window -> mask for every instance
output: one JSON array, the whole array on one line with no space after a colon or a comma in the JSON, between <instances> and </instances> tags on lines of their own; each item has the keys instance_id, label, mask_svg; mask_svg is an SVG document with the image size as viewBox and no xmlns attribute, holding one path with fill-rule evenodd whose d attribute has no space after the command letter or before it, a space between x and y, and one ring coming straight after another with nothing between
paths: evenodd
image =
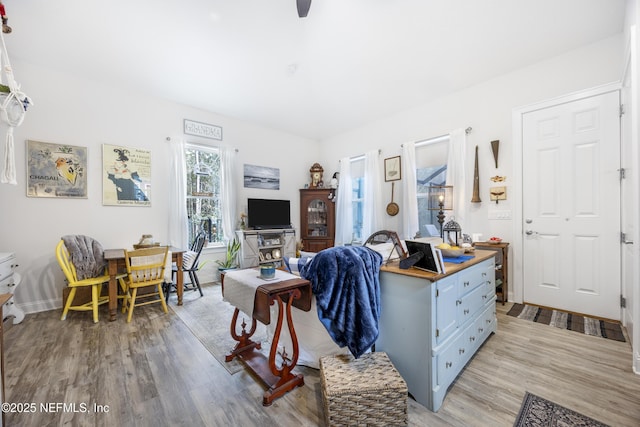
<instances>
[{"instance_id":1,"label":"window","mask_svg":"<svg viewBox=\"0 0 640 427\"><path fill-rule=\"evenodd\" d=\"M209 244L222 242L223 238L221 209L220 202L220 189L221 185L220 174L220 157L217 149L203 146L188 144L185 149L186 171L186 199L188 222L189 243L194 241L196 235L201 231L205 231Z\"/></svg>"},{"instance_id":2,"label":"window","mask_svg":"<svg viewBox=\"0 0 640 427\"><path fill-rule=\"evenodd\" d=\"M364 199L364 166L365 162L364 157L359 157L351 161L352 193L353 226L352 243L359 243L363 242L363 221Z\"/></svg>"},{"instance_id":3,"label":"window","mask_svg":"<svg viewBox=\"0 0 640 427\"><path fill-rule=\"evenodd\" d=\"M439 235L440 231L440 225L437 219L438 211L428 209L428 187L432 185L445 185L446 178L448 147L449 137L445 136L416 146L416 166L417 186L418 218L421 236L430 236L431 234L426 225L434 225Z\"/></svg>"}]
</instances>

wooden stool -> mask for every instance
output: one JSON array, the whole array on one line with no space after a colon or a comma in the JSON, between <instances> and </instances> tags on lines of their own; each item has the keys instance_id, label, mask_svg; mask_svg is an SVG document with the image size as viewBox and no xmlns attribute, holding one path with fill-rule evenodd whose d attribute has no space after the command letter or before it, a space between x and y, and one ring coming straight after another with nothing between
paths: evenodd
<instances>
[{"instance_id":1,"label":"wooden stool","mask_svg":"<svg viewBox=\"0 0 640 427\"><path fill-rule=\"evenodd\" d=\"M320 359L320 373L324 403L324 409L326 421L329 426L390 426L407 425L408 421L407 408L407 400L408 390L405 382L384 351L365 354L357 359L350 355L325 356Z\"/></svg>"}]
</instances>

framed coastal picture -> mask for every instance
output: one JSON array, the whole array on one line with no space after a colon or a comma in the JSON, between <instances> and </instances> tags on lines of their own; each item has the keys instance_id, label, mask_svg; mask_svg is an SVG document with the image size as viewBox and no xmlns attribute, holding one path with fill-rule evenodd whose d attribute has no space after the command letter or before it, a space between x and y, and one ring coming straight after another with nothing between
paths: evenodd
<instances>
[{"instance_id":1,"label":"framed coastal picture","mask_svg":"<svg viewBox=\"0 0 640 427\"><path fill-rule=\"evenodd\" d=\"M27 161L27 197L55 198L87 198L87 148L65 144L59 144L27 140L27 151L26 155Z\"/></svg>"},{"instance_id":2,"label":"framed coastal picture","mask_svg":"<svg viewBox=\"0 0 640 427\"><path fill-rule=\"evenodd\" d=\"M280 170L277 168L244 164L244 188L255 188L275 190L280 190Z\"/></svg>"},{"instance_id":3,"label":"framed coastal picture","mask_svg":"<svg viewBox=\"0 0 640 427\"><path fill-rule=\"evenodd\" d=\"M103 205L108 206L151 206L151 152L147 150L107 144L103 144Z\"/></svg>"}]
</instances>

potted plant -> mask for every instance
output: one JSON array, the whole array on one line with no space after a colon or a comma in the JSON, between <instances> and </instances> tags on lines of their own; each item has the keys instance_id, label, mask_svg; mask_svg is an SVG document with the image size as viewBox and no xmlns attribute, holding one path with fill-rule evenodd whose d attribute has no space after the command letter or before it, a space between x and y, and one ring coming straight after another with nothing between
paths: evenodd
<instances>
[{"instance_id":1,"label":"potted plant","mask_svg":"<svg viewBox=\"0 0 640 427\"><path fill-rule=\"evenodd\" d=\"M218 270L222 271L230 269L237 268L237 257L241 247L240 242L235 236L232 240L228 241L226 248L226 254L224 260L217 260L216 262L218 265Z\"/></svg>"}]
</instances>

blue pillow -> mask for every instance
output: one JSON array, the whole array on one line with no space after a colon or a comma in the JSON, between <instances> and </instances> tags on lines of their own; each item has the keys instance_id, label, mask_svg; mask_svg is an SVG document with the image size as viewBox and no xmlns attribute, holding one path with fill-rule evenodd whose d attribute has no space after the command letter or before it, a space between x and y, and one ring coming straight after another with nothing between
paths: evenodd
<instances>
[{"instance_id":1,"label":"blue pillow","mask_svg":"<svg viewBox=\"0 0 640 427\"><path fill-rule=\"evenodd\" d=\"M300 276L300 270L306 263L310 261L312 257L308 257L304 256L299 258L289 257L284 257L284 261L288 272Z\"/></svg>"}]
</instances>

